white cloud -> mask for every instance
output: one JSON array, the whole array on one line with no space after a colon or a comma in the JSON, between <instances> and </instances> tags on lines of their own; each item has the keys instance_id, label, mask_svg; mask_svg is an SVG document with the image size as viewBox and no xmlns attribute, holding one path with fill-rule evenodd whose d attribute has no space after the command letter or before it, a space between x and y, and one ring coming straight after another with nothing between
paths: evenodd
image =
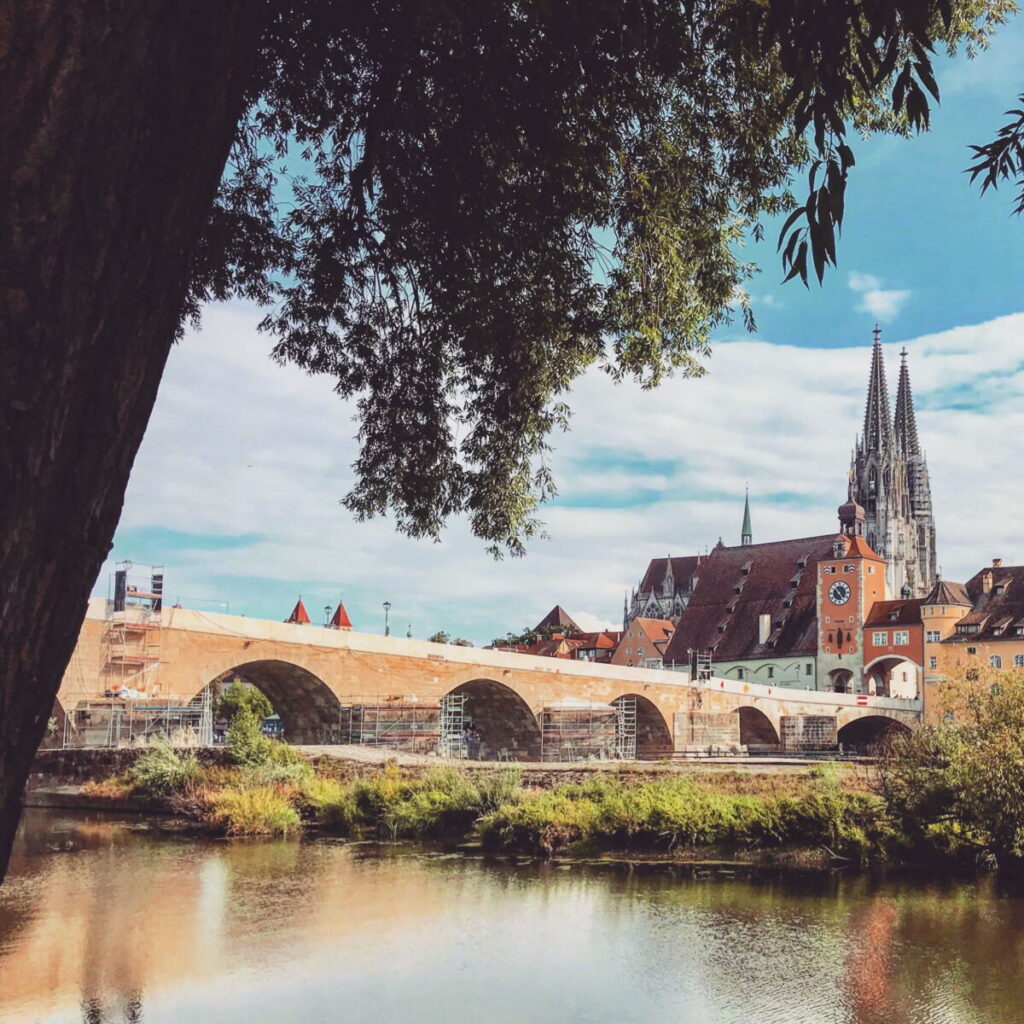
<instances>
[{"instance_id":1,"label":"white cloud","mask_svg":"<svg viewBox=\"0 0 1024 1024\"><path fill-rule=\"evenodd\" d=\"M258 314L242 306L211 308L202 334L187 337L172 353L154 415L134 469L122 519L124 529L151 527L237 539L234 547L180 549L167 558L168 593L231 601L231 610L284 618L301 581L311 615L343 594L358 628L382 629L381 601L392 601L392 628L403 634L409 621L418 637L442 628L480 642L537 621L557 602L594 628L617 623L625 589L636 584L651 557L704 551L719 539L738 543L745 482L750 484L755 541L820 534L836 527L835 508L844 498L849 451L861 424L870 349L810 349L749 340L718 344L703 380L671 380L654 392L612 383L597 371L580 379L570 400L575 412L571 433L555 436L552 462L564 502L542 512L552 539L534 543L525 559L493 563L462 521L453 522L439 545L396 535L389 520L355 524L339 502L351 483L356 448L351 408L337 399L327 378L310 378L268 360L269 342L255 332ZM906 342L918 408L919 431L929 456L941 563L949 578L964 579L993 557L1024 557L1012 511L1024 498L1008 445L991 443L1024 432L1023 313ZM885 346L894 385L899 340ZM115 557L145 557L119 544Z\"/></svg>"},{"instance_id":2,"label":"white cloud","mask_svg":"<svg viewBox=\"0 0 1024 1024\"><path fill-rule=\"evenodd\" d=\"M910 290L894 289L883 289L881 280L872 275L854 271L849 276L849 287L860 294L860 300L854 309L859 312L865 312L884 322L889 322L896 317L911 294Z\"/></svg>"}]
</instances>

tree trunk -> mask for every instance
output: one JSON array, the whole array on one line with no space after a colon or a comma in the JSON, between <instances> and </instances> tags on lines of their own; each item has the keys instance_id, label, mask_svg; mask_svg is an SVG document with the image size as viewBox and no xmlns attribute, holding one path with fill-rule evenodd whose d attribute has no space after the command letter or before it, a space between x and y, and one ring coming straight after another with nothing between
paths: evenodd
<instances>
[{"instance_id":1,"label":"tree trunk","mask_svg":"<svg viewBox=\"0 0 1024 1024\"><path fill-rule=\"evenodd\" d=\"M133 460L147 424L185 296L189 259L207 217L242 109L265 4L244 0L0 0L0 880L6 870L26 777L83 620L87 598L112 542Z\"/></svg>"}]
</instances>

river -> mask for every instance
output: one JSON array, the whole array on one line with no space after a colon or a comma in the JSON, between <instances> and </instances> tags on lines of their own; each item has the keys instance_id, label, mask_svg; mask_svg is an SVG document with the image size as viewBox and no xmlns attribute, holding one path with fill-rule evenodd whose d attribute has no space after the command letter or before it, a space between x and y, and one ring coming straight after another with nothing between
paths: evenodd
<instances>
[{"instance_id":1,"label":"river","mask_svg":"<svg viewBox=\"0 0 1024 1024\"><path fill-rule=\"evenodd\" d=\"M391 1022L633 1022L687 1024L969 1024L1024 1020L1024 900L988 879L938 883L848 875L732 877L720 870L697 877L682 869L544 865L534 862L486 861L410 847L373 847L330 840L219 842L169 835L136 820L32 811L22 827L8 880L0 890L0 1020L5 1024L87 1024Z\"/></svg>"}]
</instances>

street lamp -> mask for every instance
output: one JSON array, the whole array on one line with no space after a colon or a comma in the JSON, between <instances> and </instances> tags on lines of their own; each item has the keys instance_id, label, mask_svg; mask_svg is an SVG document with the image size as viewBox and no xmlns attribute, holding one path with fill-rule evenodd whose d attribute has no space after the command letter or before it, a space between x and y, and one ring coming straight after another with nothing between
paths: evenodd
<instances>
[{"instance_id":1,"label":"street lamp","mask_svg":"<svg viewBox=\"0 0 1024 1024\"><path fill-rule=\"evenodd\" d=\"M331 605L328 604L324 606L324 626L326 627L330 625L331 615Z\"/></svg>"},{"instance_id":2,"label":"street lamp","mask_svg":"<svg viewBox=\"0 0 1024 1024\"><path fill-rule=\"evenodd\" d=\"M389 614L391 606L391 602L387 600L383 602L383 606L385 613L385 635L386 637L390 635L389 620Z\"/></svg>"}]
</instances>

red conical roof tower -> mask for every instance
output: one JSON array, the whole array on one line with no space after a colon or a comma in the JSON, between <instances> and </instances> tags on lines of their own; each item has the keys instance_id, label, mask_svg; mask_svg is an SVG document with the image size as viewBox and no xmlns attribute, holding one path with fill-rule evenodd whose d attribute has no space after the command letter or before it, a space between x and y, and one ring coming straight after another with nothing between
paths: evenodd
<instances>
[{"instance_id":1,"label":"red conical roof tower","mask_svg":"<svg viewBox=\"0 0 1024 1024\"><path fill-rule=\"evenodd\" d=\"M344 605L340 600L339 603L329 624L330 628L342 630L352 630L352 624Z\"/></svg>"},{"instance_id":2,"label":"red conical roof tower","mask_svg":"<svg viewBox=\"0 0 1024 1024\"><path fill-rule=\"evenodd\" d=\"M288 618L284 620L286 623L299 624L310 624L311 620L300 597Z\"/></svg>"}]
</instances>

